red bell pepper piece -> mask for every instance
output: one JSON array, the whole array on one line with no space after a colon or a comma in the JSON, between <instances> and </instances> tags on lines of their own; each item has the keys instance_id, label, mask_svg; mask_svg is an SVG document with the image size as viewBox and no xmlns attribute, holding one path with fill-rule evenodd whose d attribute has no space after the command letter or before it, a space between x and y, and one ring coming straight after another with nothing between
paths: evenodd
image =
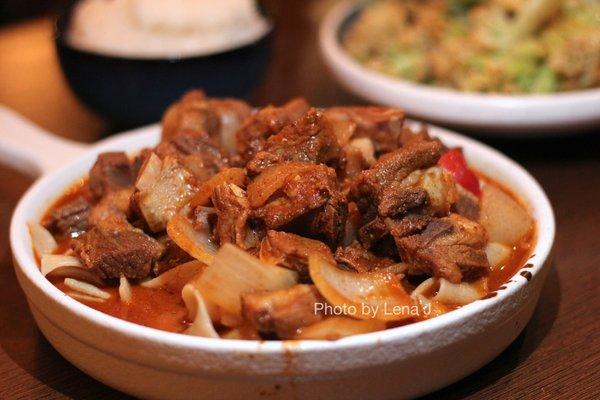
<instances>
[{"instance_id":1,"label":"red bell pepper piece","mask_svg":"<svg viewBox=\"0 0 600 400\"><path fill-rule=\"evenodd\" d=\"M455 148L449 150L441 156L438 162L443 168L452 174L456 181L467 190L479 197L481 193L479 181L475 173L471 170L467 164L461 149L459 148Z\"/></svg>"}]
</instances>

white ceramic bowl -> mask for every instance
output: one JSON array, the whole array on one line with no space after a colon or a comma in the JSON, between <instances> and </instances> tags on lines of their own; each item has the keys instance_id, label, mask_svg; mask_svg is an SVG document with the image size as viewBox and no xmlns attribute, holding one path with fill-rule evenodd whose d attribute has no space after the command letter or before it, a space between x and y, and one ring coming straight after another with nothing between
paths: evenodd
<instances>
[{"instance_id":1,"label":"white ceramic bowl","mask_svg":"<svg viewBox=\"0 0 600 400\"><path fill-rule=\"evenodd\" d=\"M39 219L46 209L72 183L86 174L100 152L111 150L134 152L142 147L155 145L159 137L159 127L155 125L118 135L87 148L53 138L0 107L0 157L29 171L40 170L46 172L27 192L17 206L12 219L10 235L16 273L37 324L50 343L67 359L86 373L110 386L139 397L155 399L256 399L266 397L276 399L323 399L410 398L430 392L454 382L478 369L495 357L515 339L527 323L535 307L548 270L546 261L553 243L555 225L552 207L540 186L522 167L496 151L475 141L433 126L430 132L450 146L462 146L470 164L517 192L529 206L537 222L538 238L531 258L521 273L517 273L496 295L433 319L394 329L351 337L336 341L258 341L226 340L194 337L160 331L120 320L90 308L65 295L42 276L35 261L26 222Z\"/></svg>"},{"instance_id":2,"label":"white ceramic bowl","mask_svg":"<svg viewBox=\"0 0 600 400\"><path fill-rule=\"evenodd\" d=\"M330 11L321 25L320 34L320 48L325 61L335 77L342 85L355 94L376 103L401 107L410 115L425 120L469 129L480 134L509 136L514 135L522 136L577 133L589 128L600 125L600 88L552 94L526 95L505 95L470 93L411 82L398 79L365 67L349 55L340 43L340 37L360 10L355 0L348 0L338 4Z\"/></svg>"}]
</instances>

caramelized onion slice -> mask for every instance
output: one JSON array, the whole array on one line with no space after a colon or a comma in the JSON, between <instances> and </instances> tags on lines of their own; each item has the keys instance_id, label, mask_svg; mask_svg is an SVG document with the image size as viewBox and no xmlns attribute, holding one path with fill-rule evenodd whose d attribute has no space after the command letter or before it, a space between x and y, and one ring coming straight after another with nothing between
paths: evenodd
<instances>
[{"instance_id":1,"label":"caramelized onion slice","mask_svg":"<svg viewBox=\"0 0 600 400\"><path fill-rule=\"evenodd\" d=\"M28 224L32 242L33 249L37 257L41 259L45 254L52 254L56 250L57 246L57 242L49 231L40 224L31 220Z\"/></svg>"},{"instance_id":2,"label":"caramelized onion slice","mask_svg":"<svg viewBox=\"0 0 600 400\"><path fill-rule=\"evenodd\" d=\"M331 340L336 340L344 337L372 332L386 329L385 322L375 319L361 320L340 316L333 316L306 327L301 328L294 339Z\"/></svg>"},{"instance_id":3,"label":"caramelized onion slice","mask_svg":"<svg viewBox=\"0 0 600 400\"><path fill-rule=\"evenodd\" d=\"M262 263L259 259L231 244L227 243L220 248L213 261L192 284L198 288L207 302L218 307L224 315L220 317L221 321L229 326L234 325L237 321L241 321L241 302L240 297L242 293L254 290L274 290L290 287L297 283L298 277L296 272L288 269Z\"/></svg>"},{"instance_id":4,"label":"caramelized onion slice","mask_svg":"<svg viewBox=\"0 0 600 400\"><path fill-rule=\"evenodd\" d=\"M71 256L55 254L47 254L41 257L41 273L47 277L55 277L72 278L84 281L98 285L102 285L102 280L95 274L91 271L84 268L78 258Z\"/></svg>"},{"instance_id":5,"label":"caramelized onion slice","mask_svg":"<svg viewBox=\"0 0 600 400\"><path fill-rule=\"evenodd\" d=\"M118 290L119 296L121 301L127 304L131 303L133 295L132 296L132 291L131 286L128 280L125 276L121 276L119 282L119 286Z\"/></svg>"},{"instance_id":6,"label":"caramelized onion slice","mask_svg":"<svg viewBox=\"0 0 600 400\"><path fill-rule=\"evenodd\" d=\"M207 265L197 260L194 260L177 266L150 280L141 283L140 285L147 288L163 288L173 293L180 292L186 284L190 282L194 277L204 270Z\"/></svg>"},{"instance_id":7,"label":"caramelized onion slice","mask_svg":"<svg viewBox=\"0 0 600 400\"><path fill-rule=\"evenodd\" d=\"M189 219L184 216L184 214L180 213L170 219L167 225L167 234L178 246L193 257L202 262L208 265L212 261L219 247L210 240L210 233L208 228L201 230L196 230Z\"/></svg>"},{"instance_id":8,"label":"caramelized onion slice","mask_svg":"<svg viewBox=\"0 0 600 400\"><path fill-rule=\"evenodd\" d=\"M187 308L189 317L194 321L185 331L185 334L196 336L217 338L219 337L213 325L203 298L198 289L193 285L187 283L182 290L182 298Z\"/></svg>"},{"instance_id":9,"label":"caramelized onion slice","mask_svg":"<svg viewBox=\"0 0 600 400\"><path fill-rule=\"evenodd\" d=\"M314 167L314 164L299 162L284 162L267 168L249 183L247 189L248 200L252 208L257 208L265 204L270 197L282 187L290 175L296 173L300 173L305 169Z\"/></svg>"},{"instance_id":10,"label":"caramelized onion slice","mask_svg":"<svg viewBox=\"0 0 600 400\"><path fill-rule=\"evenodd\" d=\"M474 282L462 282L458 284L452 283L442 278L439 281L440 286L437 294L432 299L445 304L462 305L470 303L483 297L488 292L487 287L487 278L482 278Z\"/></svg>"},{"instance_id":11,"label":"caramelized onion slice","mask_svg":"<svg viewBox=\"0 0 600 400\"><path fill-rule=\"evenodd\" d=\"M76 291L84 294L90 296L102 299L106 299L110 298L110 293L106 292L91 284L71 278L65 278L64 283L66 286Z\"/></svg>"},{"instance_id":12,"label":"caramelized onion slice","mask_svg":"<svg viewBox=\"0 0 600 400\"><path fill-rule=\"evenodd\" d=\"M222 184L233 184L240 187L245 187L246 175L244 168L227 168L212 177L203 183L194 197L191 199L190 204L192 207L205 206L210 203L213 190L218 186Z\"/></svg>"},{"instance_id":13,"label":"caramelized onion slice","mask_svg":"<svg viewBox=\"0 0 600 400\"><path fill-rule=\"evenodd\" d=\"M339 307L353 317L361 319L369 319L373 318L384 321L393 320L400 320L415 317L414 312L417 307L394 274L381 272L357 273L343 270L337 267L334 261L319 255L312 254L309 258L309 270L311 278L319 291L331 305Z\"/></svg>"}]
</instances>

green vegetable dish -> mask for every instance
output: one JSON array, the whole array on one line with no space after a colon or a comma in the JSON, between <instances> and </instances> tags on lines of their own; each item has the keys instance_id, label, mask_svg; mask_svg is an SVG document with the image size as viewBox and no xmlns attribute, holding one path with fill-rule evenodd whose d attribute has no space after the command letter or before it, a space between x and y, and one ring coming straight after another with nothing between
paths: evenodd
<instances>
[{"instance_id":1,"label":"green vegetable dish","mask_svg":"<svg viewBox=\"0 0 600 400\"><path fill-rule=\"evenodd\" d=\"M368 2L344 36L343 43L347 51L366 67L406 80L472 92L523 93L545 93L585 89L600 86L600 0L383 0Z\"/></svg>"}]
</instances>

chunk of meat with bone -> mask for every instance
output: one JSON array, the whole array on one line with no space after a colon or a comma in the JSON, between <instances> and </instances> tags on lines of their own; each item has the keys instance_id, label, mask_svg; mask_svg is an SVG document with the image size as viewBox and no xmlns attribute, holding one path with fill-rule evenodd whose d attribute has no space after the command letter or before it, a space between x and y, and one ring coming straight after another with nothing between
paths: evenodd
<instances>
[{"instance_id":1,"label":"chunk of meat with bone","mask_svg":"<svg viewBox=\"0 0 600 400\"><path fill-rule=\"evenodd\" d=\"M52 210L50 214L50 218L44 221L44 226L54 232L61 234L67 234L85 231L88 226L88 221L91 205L84 197L80 196Z\"/></svg>"},{"instance_id":2,"label":"chunk of meat with bone","mask_svg":"<svg viewBox=\"0 0 600 400\"><path fill-rule=\"evenodd\" d=\"M86 268L90 269L103 279L125 277L135 279L140 279L148 276L154 263L162 254L163 248L157 241L136 228L123 221L105 220L92 228L73 241L73 249Z\"/></svg>"},{"instance_id":3,"label":"chunk of meat with bone","mask_svg":"<svg viewBox=\"0 0 600 400\"><path fill-rule=\"evenodd\" d=\"M271 264L275 264L290 269L297 271L302 279L305 280L309 277L308 266L308 259L310 255L317 253L330 258L332 257L329 247L320 241L289 233L272 230L269 230L261 243L259 256L261 260Z\"/></svg>"},{"instance_id":4,"label":"chunk of meat with bone","mask_svg":"<svg viewBox=\"0 0 600 400\"><path fill-rule=\"evenodd\" d=\"M379 257L370 252L359 243L355 241L348 246L338 248L335 253L335 259L338 263L347 268L355 271L361 273L384 269L396 264L396 262L389 258Z\"/></svg>"},{"instance_id":5,"label":"chunk of meat with bone","mask_svg":"<svg viewBox=\"0 0 600 400\"><path fill-rule=\"evenodd\" d=\"M154 232L160 232L165 230L168 221L193 197L197 190L193 175L182 167L175 157L168 156L161 160L153 152L141 168L136 184L136 192L133 197L139 211L150 229Z\"/></svg>"},{"instance_id":6,"label":"chunk of meat with bone","mask_svg":"<svg viewBox=\"0 0 600 400\"><path fill-rule=\"evenodd\" d=\"M198 183L205 181L229 165L229 160L227 156L216 142L209 137L203 134L198 134L188 131L184 131L171 139L162 142L155 148L155 152L162 160L169 156L176 157L180 164L184 167L195 177Z\"/></svg>"},{"instance_id":7,"label":"chunk of meat with bone","mask_svg":"<svg viewBox=\"0 0 600 400\"><path fill-rule=\"evenodd\" d=\"M266 142L263 151L258 152L246 167L251 173L257 174L272 165L286 161L294 161L325 164L338 167L343 156L342 149L333 131L332 124L317 109L311 109L300 119L294 123L285 127L278 133L270 137Z\"/></svg>"},{"instance_id":8,"label":"chunk of meat with bone","mask_svg":"<svg viewBox=\"0 0 600 400\"><path fill-rule=\"evenodd\" d=\"M272 291L261 291L242 294L242 312L245 318L254 328L263 333L275 333L280 338L284 339L293 337L300 328L316 323L324 317L321 313L316 312L316 304L324 302L317 289L312 285L300 284L289 288Z\"/></svg>"},{"instance_id":9,"label":"chunk of meat with bone","mask_svg":"<svg viewBox=\"0 0 600 400\"><path fill-rule=\"evenodd\" d=\"M215 233L220 244L231 243L235 244L243 249L253 247L253 243L248 242L248 236L247 220L250 214L250 209L247 197L245 191L238 186L231 184L224 183L214 188L212 196L212 201L217 213L217 221L215 229Z\"/></svg>"},{"instance_id":10,"label":"chunk of meat with bone","mask_svg":"<svg viewBox=\"0 0 600 400\"><path fill-rule=\"evenodd\" d=\"M344 227L347 214L347 204L345 198L338 188L335 171L327 166L295 162L276 165L266 170L251 183L248 188L250 204L254 207L253 216L262 220L268 229L276 229L291 223L299 217L314 211L309 222L309 233L315 236L322 236L332 243L337 242L343 234Z\"/></svg>"},{"instance_id":11,"label":"chunk of meat with bone","mask_svg":"<svg viewBox=\"0 0 600 400\"><path fill-rule=\"evenodd\" d=\"M99 154L96 162L90 171L89 184L90 189L95 196L101 197L106 193L111 190L127 187L132 185L133 181L132 165L126 154L122 152L108 152Z\"/></svg>"},{"instance_id":12,"label":"chunk of meat with bone","mask_svg":"<svg viewBox=\"0 0 600 400\"><path fill-rule=\"evenodd\" d=\"M442 152L443 148L440 142L436 140L430 141L419 141L398 149L390 153L385 154L368 170L361 172L353 181L351 185L350 196L357 204L362 212L374 216L380 204L390 198L398 199L398 193L402 188L402 181L414 171L420 169L428 168L436 164ZM399 202L394 200L395 204Z\"/></svg>"},{"instance_id":13,"label":"chunk of meat with bone","mask_svg":"<svg viewBox=\"0 0 600 400\"><path fill-rule=\"evenodd\" d=\"M454 283L459 283L463 280L470 280L487 274L489 266L485 251L487 236L485 229L480 225L456 214L451 214L450 216L433 220L422 233L396 239L396 243L402 260L410 265L412 272L428 273L440 278L444 278Z\"/></svg>"},{"instance_id":14,"label":"chunk of meat with bone","mask_svg":"<svg viewBox=\"0 0 600 400\"><path fill-rule=\"evenodd\" d=\"M304 115L310 107L306 100L299 98L295 98L280 107L272 106L265 107L257 111L249 118L245 122L236 134L236 146L238 154L241 156L244 162L248 161L258 152L262 150L268 138L282 130L286 126L292 123Z\"/></svg>"},{"instance_id":15,"label":"chunk of meat with bone","mask_svg":"<svg viewBox=\"0 0 600 400\"><path fill-rule=\"evenodd\" d=\"M372 106L351 106L347 107L333 107L324 111L324 115L333 123L335 133L340 143L344 145L353 139L358 138L368 138L374 143L375 151L378 154L395 150L398 146L399 137L402 130L404 119L404 112L399 109L386 107Z\"/></svg>"},{"instance_id":16,"label":"chunk of meat with bone","mask_svg":"<svg viewBox=\"0 0 600 400\"><path fill-rule=\"evenodd\" d=\"M448 214L452 205L458 200L458 191L454 180L451 174L438 165L425 170L416 170L409 175L400 182L394 182L393 184L395 191L391 191L384 194L381 199L378 208L378 215L385 217L393 217L421 207L421 212L425 214L439 216L444 216Z\"/></svg>"},{"instance_id":17,"label":"chunk of meat with bone","mask_svg":"<svg viewBox=\"0 0 600 400\"><path fill-rule=\"evenodd\" d=\"M162 141L168 141L183 132L189 132L200 135L207 135L231 151L234 149L234 134L246 119L250 117L252 110L248 103L235 99L215 99L207 98L202 91L196 90L187 93L176 103L169 107L165 113L162 122Z\"/></svg>"}]
</instances>

